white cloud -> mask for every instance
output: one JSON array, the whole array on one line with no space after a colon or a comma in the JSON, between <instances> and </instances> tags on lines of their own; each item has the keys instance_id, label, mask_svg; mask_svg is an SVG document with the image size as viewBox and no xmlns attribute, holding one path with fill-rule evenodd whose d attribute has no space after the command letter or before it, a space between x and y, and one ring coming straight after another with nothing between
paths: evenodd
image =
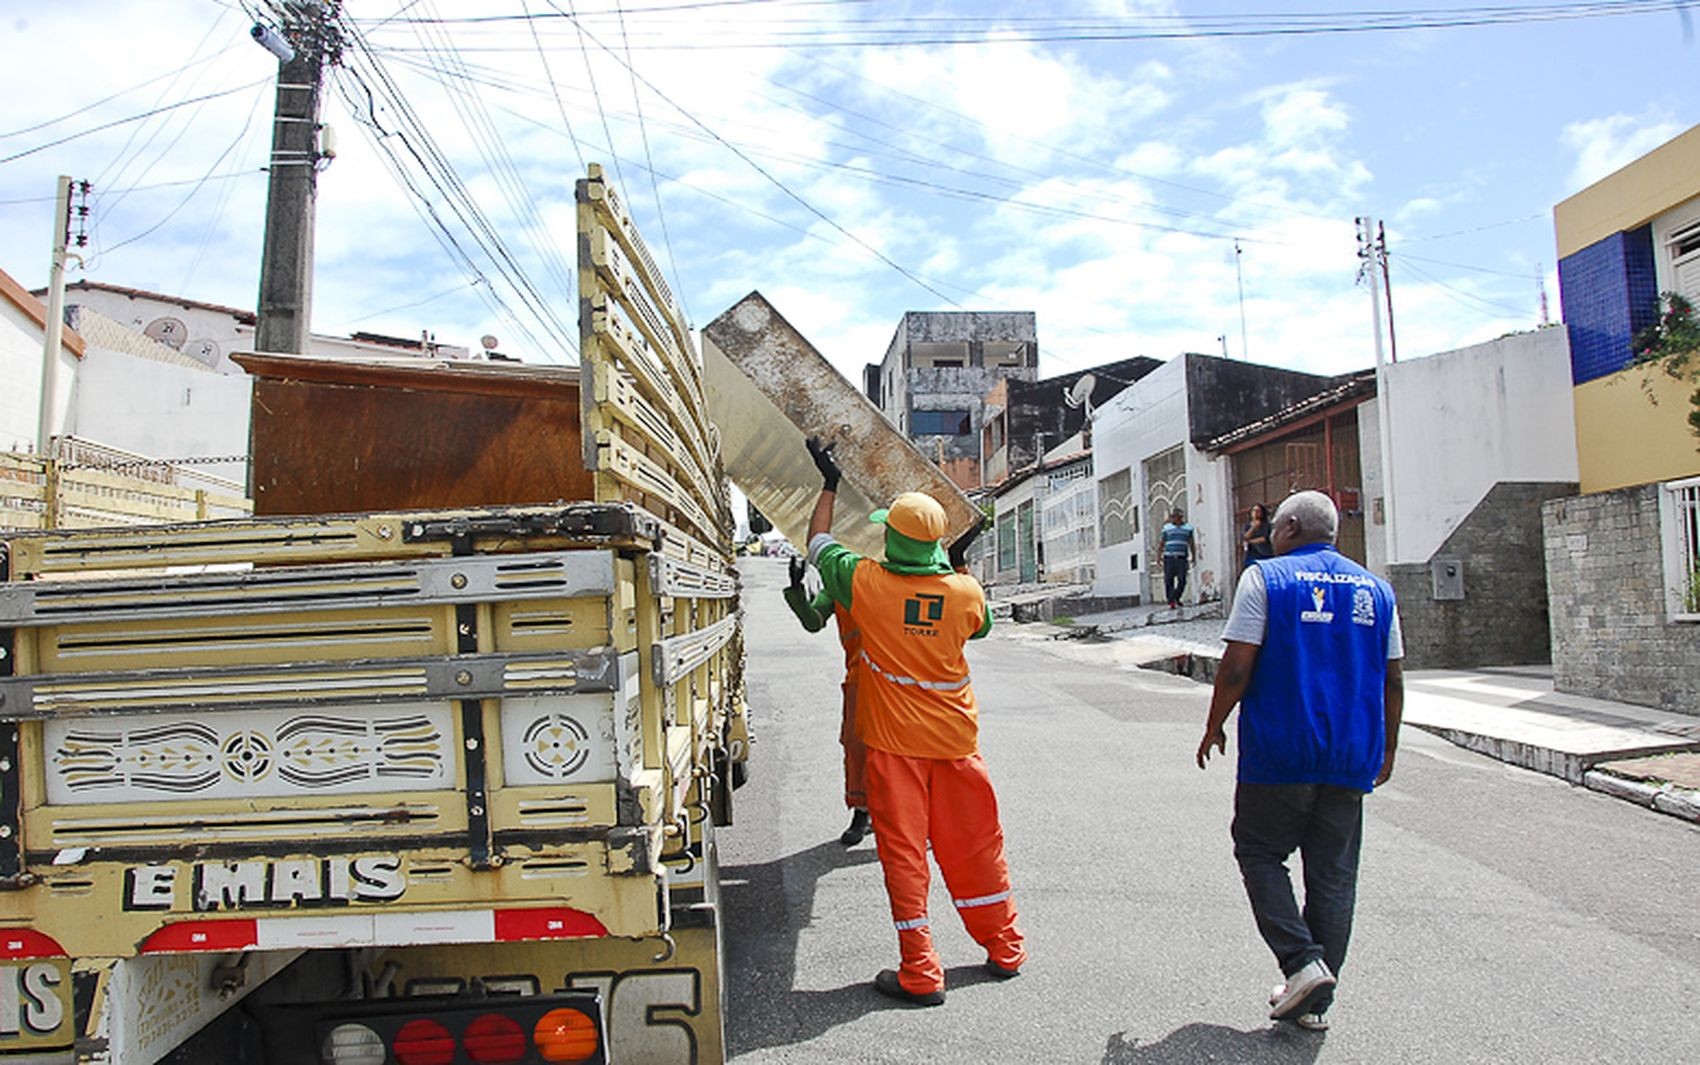
<instances>
[{"instance_id":1,"label":"white cloud","mask_svg":"<svg viewBox=\"0 0 1700 1065\"><path fill-rule=\"evenodd\" d=\"M1569 187L1578 190L1597 181L1682 132L1685 126L1666 115L1648 113L1638 116L1622 114L1572 122L1564 126L1560 133L1560 144L1575 154L1575 161L1569 176Z\"/></svg>"}]
</instances>

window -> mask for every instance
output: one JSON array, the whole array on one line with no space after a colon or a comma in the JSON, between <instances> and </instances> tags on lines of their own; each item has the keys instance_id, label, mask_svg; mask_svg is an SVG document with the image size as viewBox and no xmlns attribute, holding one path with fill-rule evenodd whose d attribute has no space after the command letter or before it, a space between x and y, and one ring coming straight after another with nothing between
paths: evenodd
<instances>
[{"instance_id":1,"label":"window","mask_svg":"<svg viewBox=\"0 0 1700 1065\"><path fill-rule=\"evenodd\" d=\"M1668 617L1674 621L1700 621L1700 477L1661 485L1660 508Z\"/></svg>"},{"instance_id":2,"label":"window","mask_svg":"<svg viewBox=\"0 0 1700 1065\"><path fill-rule=\"evenodd\" d=\"M1671 264L1671 288L1692 300L1700 300L1700 221L1695 221L1672 232L1666 242Z\"/></svg>"},{"instance_id":3,"label":"window","mask_svg":"<svg viewBox=\"0 0 1700 1065\"><path fill-rule=\"evenodd\" d=\"M1118 472L1100 480L1098 485L1100 533L1100 544L1105 547L1131 540L1138 532L1138 511L1132 496L1131 468Z\"/></svg>"},{"instance_id":4,"label":"window","mask_svg":"<svg viewBox=\"0 0 1700 1065\"><path fill-rule=\"evenodd\" d=\"M911 416L911 436L951 435L956 436L969 435L972 430L969 412L958 410L914 410Z\"/></svg>"},{"instance_id":5,"label":"window","mask_svg":"<svg viewBox=\"0 0 1700 1065\"><path fill-rule=\"evenodd\" d=\"M1000 576L1016 570L1018 558L1018 544L1016 534L1016 514L1011 511L998 516L996 523L997 561L997 571Z\"/></svg>"}]
</instances>

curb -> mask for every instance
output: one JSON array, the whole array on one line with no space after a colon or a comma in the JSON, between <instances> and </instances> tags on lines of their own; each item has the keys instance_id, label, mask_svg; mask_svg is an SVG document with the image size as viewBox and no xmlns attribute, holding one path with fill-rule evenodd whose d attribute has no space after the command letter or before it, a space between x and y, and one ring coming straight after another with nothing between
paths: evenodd
<instances>
[{"instance_id":1,"label":"curb","mask_svg":"<svg viewBox=\"0 0 1700 1065\"><path fill-rule=\"evenodd\" d=\"M1700 792L1668 784L1653 784L1621 777L1593 767L1601 762L1669 752L1669 747L1586 753L1563 752L1502 738L1406 721L1407 726L1424 730L1457 746L1517 767L1564 779L1567 783L1631 802L1648 809L1700 825ZM1140 668L1169 673L1205 683L1213 683L1221 657L1181 650L1141 664Z\"/></svg>"},{"instance_id":2,"label":"curb","mask_svg":"<svg viewBox=\"0 0 1700 1065\"><path fill-rule=\"evenodd\" d=\"M1619 777L1603 770L1589 770L1583 775L1582 784L1589 789L1700 825L1700 793L1668 784L1655 784Z\"/></svg>"}]
</instances>

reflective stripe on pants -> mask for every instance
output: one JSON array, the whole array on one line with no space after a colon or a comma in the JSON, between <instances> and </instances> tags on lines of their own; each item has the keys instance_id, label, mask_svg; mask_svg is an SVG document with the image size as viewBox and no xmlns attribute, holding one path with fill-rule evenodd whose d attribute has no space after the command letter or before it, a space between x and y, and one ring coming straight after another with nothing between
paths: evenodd
<instances>
[{"instance_id":1,"label":"reflective stripe on pants","mask_svg":"<svg viewBox=\"0 0 1700 1065\"><path fill-rule=\"evenodd\" d=\"M1019 968L1026 957L1010 887L995 794L980 755L954 760L913 758L869 748L866 763L869 806L875 825L875 836L901 952L900 983L912 993L926 993L943 987L943 968L925 923L929 887L928 842L967 932L986 950L988 959L1006 968Z\"/></svg>"}]
</instances>

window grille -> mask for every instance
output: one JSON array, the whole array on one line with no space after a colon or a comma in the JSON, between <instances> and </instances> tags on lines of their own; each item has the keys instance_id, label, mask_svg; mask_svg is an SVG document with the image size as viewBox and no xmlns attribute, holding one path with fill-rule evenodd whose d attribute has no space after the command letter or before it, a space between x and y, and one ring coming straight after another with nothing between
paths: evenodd
<instances>
[{"instance_id":1,"label":"window grille","mask_svg":"<svg viewBox=\"0 0 1700 1065\"><path fill-rule=\"evenodd\" d=\"M1667 592L1667 612L1672 621L1700 621L1700 477L1664 484L1660 494L1664 563Z\"/></svg>"}]
</instances>

